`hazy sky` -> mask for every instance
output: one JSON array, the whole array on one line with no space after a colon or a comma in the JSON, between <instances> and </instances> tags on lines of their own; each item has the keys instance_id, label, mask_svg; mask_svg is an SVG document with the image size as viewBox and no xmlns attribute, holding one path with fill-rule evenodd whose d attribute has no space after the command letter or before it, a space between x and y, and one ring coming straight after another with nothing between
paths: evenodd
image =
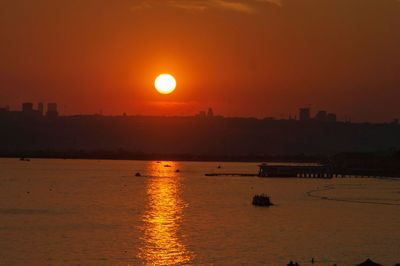
<instances>
[{"instance_id":1,"label":"hazy sky","mask_svg":"<svg viewBox=\"0 0 400 266\"><path fill-rule=\"evenodd\" d=\"M15 110L22 101L54 101L59 103L61 113L95 113L102 109L105 114L190 114L210 106L219 114L265 117L295 115L298 107L310 105L314 111L324 109L338 113L339 117L350 116L355 120L388 120L400 116L400 2L395 0L149 0L34 0L0 0L0 105L10 104ZM173 95L161 96L153 88L153 81L156 75L165 71L177 77L178 87Z\"/></svg>"}]
</instances>

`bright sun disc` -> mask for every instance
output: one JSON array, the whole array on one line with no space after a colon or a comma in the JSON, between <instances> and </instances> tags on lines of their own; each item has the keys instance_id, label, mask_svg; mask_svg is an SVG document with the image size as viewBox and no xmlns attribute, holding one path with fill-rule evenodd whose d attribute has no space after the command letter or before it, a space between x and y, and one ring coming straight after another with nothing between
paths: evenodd
<instances>
[{"instance_id":1,"label":"bright sun disc","mask_svg":"<svg viewBox=\"0 0 400 266\"><path fill-rule=\"evenodd\" d=\"M176 86L176 81L174 77L172 75L168 74L160 74L155 80L154 85L157 91L162 94L169 94L173 92L175 90Z\"/></svg>"}]
</instances>

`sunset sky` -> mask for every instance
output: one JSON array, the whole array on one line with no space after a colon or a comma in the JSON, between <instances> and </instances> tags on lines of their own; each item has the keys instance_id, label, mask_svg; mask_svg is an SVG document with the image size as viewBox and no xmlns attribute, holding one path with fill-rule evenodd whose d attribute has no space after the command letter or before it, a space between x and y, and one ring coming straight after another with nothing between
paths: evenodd
<instances>
[{"instance_id":1,"label":"sunset sky","mask_svg":"<svg viewBox=\"0 0 400 266\"><path fill-rule=\"evenodd\" d=\"M101 110L106 114L130 114L189 115L212 106L216 113L228 116L284 117L290 114L296 115L298 107L309 106L315 111L321 109L336 112L341 120L345 115L356 121L386 121L400 116L400 1L394 0L159 0L56 0L1 0L0 8L0 106L10 105L12 109L17 109L22 101L58 102L61 114L95 113ZM159 73L169 73L175 76L178 85L174 93L162 96L153 87L154 80Z\"/></svg>"}]
</instances>

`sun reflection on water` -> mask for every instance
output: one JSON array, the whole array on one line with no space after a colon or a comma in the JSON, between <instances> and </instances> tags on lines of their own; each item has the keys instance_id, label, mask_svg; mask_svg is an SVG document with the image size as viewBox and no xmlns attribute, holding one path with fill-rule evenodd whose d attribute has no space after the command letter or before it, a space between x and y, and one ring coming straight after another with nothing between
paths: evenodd
<instances>
[{"instance_id":1,"label":"sun reflection on water","mask_svg":"<svg viewBox=\"0 0 400 266\"><path fill-rule=\"evenodd\" d=\"M191 256L180 238L178 233L182 219L183 211L185 204L180 195L180 176L176 171L178 168L178 164L174 162L150 162L148 168L149 175L147 185L147 207L142 219L144 223L142 240L143 246L140 251L140 258L150 265L166 265L183 264L187 263L191 260Z\"/></svg>"}]
</instances>

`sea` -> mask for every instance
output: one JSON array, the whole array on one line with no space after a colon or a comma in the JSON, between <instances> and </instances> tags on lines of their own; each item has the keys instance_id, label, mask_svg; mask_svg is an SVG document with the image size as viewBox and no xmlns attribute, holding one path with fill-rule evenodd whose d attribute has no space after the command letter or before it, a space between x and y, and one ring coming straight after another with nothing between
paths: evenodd
<instances>
[{"instance_id":1,"label":"sea","mask_svg":"<svg viewBox=\"0 0 400 266\"><path fill-rule=\"evenodd\" d=\"M325 179L303 178L263 178L248 176L205 176L206 173L258 173L258 163L146 161L36 159L28 161L13 159L0 159L0 265L231 265L287 265L291 260L301 265L355 265L369 258L383 265L393 265L400 262L400 179L378 178L341 178ZM270 207L256 207L251 204L253 196L262 193L269 195L274 205Z\"/></svg>"}]
</instances>

